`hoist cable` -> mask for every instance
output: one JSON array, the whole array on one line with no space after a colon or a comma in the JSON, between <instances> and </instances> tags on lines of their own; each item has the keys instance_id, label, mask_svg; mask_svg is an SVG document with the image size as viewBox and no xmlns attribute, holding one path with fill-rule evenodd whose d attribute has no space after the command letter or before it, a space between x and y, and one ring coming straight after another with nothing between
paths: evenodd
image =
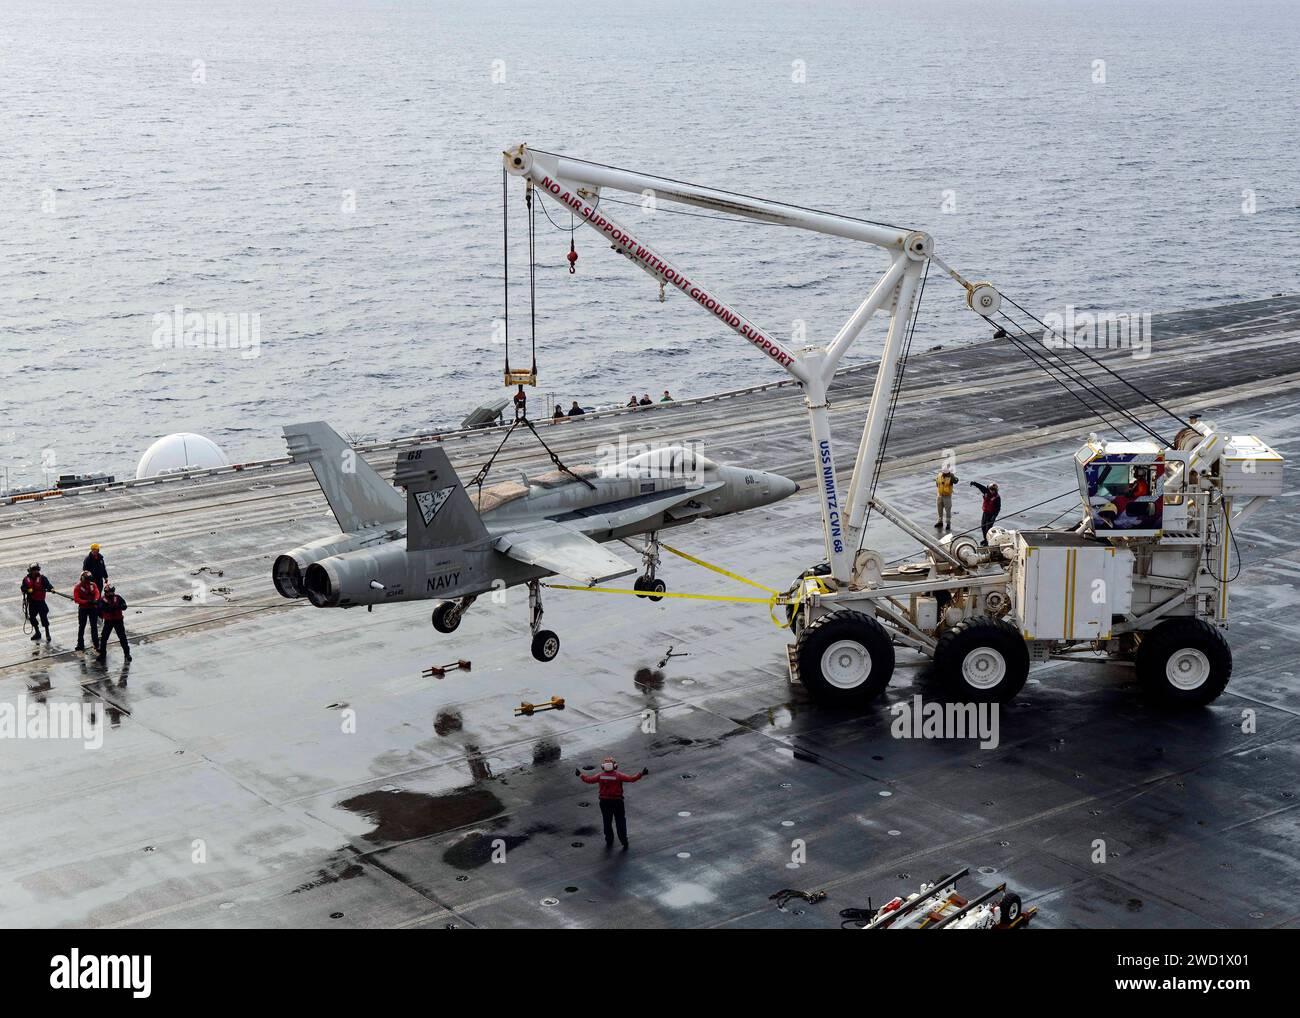
<instances>
[{"instance_id":1,"label":"hoist cable","mask_svg":"<svg viewBox=\"0 0 1300 1018\"><path fill-rule=\"evenodd\" d=\"M1017 337L1011 335L986 316L981 315L995 330L1002 331L1007 339L1026 357L1081 405L1088 415L1097 417L1107 428L1116 432L1126 441L1130 440L1127 434L1108 420L1104 415L1080 396L1078 392L1054 373L1061 369L1052 367L1051 362L1034 350L1032 344L1024 346ZM1068 374L1061 372L1068 380Z\"/></svg>"},{"instance_id":2,"label":"hoist cable","mask_svg":"<svg viewBox=\"0 0 1300 1018\"><path fill-rule=\"evenodd\" d=\"M503 165L502 172L502 202L503 224L503 319L505 375L508 379L510 370L509 363L508 312L509 274L508 219L508 176Z\"/></svg>"},{"instance_id":3,"label":"hoist cable","mask_svg":"<svg viewBox=\"0 0 1300 1018\"><path fill-rule=\"evenodd\" d=\"M482 484L495 460L498 455L515 429L523 418L517 418L509 427L498 446L484 463L466 487L477 487L477 502L476 509L481 509Z\"/></svg>"},{"instance_id":4,"label":"hoist cable","mask_svg":"<svg viewBox=\"0 0 1300 1018\"><path fill-rule=\"evenodd\" d=\"M516 419L507 429L500 443L470 481L465 485L466 489L473 487L477 488L476 509L481 512L483 484L496 459L517 427L521 424L525 425L545 450L553 464L560 470L593 490L597 487L587 478L582 477L567 466L543 439L532 422L525 416Z\"/></svg>"},{"instance_id":5,"label":"hoist cable","mask_svg":"<svg viewBox=\"0 0 1300 1018\"><path fill-rule=\"evenodd\" d=\"M1132 425L1145 432L1159 443L1168 447L1171 443L1139 418L1133 410L1126 408L1080 369L1066 362L1063 357L1044 345L1017 322L1004 312L998 311L1000 316L1020 333L1020 337L1029 348L1037 346L1040 354L1045 358L1055 357L1055 365L1059 371L1099 399ZM1017 343L1018 348L1024 349L1024 345Z\"/></svg>"},{"instance_id":6,"label":"hoist cable","mask_svg":"<svg viewBox=\"0 0 1300 1018\"><path fill-rule=\"evenodd\" d=\"M537 370L536 347L536 268L535 211L532 199L534 189L529 181L525 194L525 199L528 210L529 275L530 293L530 316L532 371L535 381Z\"/></svg>"},{"instance_id":7,"label":"hoist cable","mask_svg":"<svg viewBox=\"0 0 1300 1018\"><path fill-rule=\"evenodd\" d=\"M1025 344L1016 343L1022 350L1026 347L1033 350L1046 361L1050 359L1059 372L1117 413L1130 424L1142 430L1163 444L1170 444L1140 419L1134 411L1123 406L1117 397L1113 397L1081 369L1067 362L1065 358L1032 334L1017 321L999 309L998 314L1019 333Z\"/></svg>"},{"instance_id":8,"label":"hoist cable","mask_svg":"<svg viewBox=\"0 0 1300 1018\"><path fill-rule=\"evenodd\" d=\"M1120 415L1127 422L1145 432L1162 444L1169 444L1166 440L1145 423L1131 410L1123 406L1118 400L1110 395L1080 369L1068 363L1060 355L1056 355L1009 315L999 311L999 315L1020 335L1013 338L1004 328L998 327L1022 352L1040 359L1043 364L1050 363L1061 375ZM1094 407L1089 407L1090 412L1094 413L1128 441L1128 436L1112 424Z\"/></svg>"},{"instance_id":9,"label":"hoist cable","mask_svg":"<svg viewBox=\"0 0 1300 1018\"><path fill-rule=\"evenodd\" d=\"M858 551L862 549L872 510L871 503L875 496L892 427L898 400L900 396L913 338L924 294L930 263L928 258L909 325L903 349L893 383L887 417L879 451L873 466L872 480L862 528L859 534Z\"/></svg>"},{"instance_id":10,"label":"hoist cable","mask_svg":"<svg viewBox=\"0 0 1300 1018\"><path fill-rule=\"evenodd\" d=\"M557 468L585 485L592 490L596 490L596 486L590 480L579 475L565 465L554 451L550 448L531 422L526 417L521 420L529 429L548 454L551 460Z\"/></svg>"},{"instance_id":11,"label":"hoist cable","mask_svg":"<svg viewBox=\"0 0 1300 1018\"><path fill-rule=\"evenodd\" d=\"M551 217L542 196L541 191L536 191L539 200L539 204L546 218L555 229L561 232L565 232L573 235L576 231L576 221L572 223L570 227L565 227L558 224ZM592 207L593 214L598 209L602 201L602 196L598 194L595 203Z\"/></svg>"},{"instance_id":12,"label":"hoist cable","mask_svg":"<svg viewBox=\"0 0 1300 1018\"><path fill-rule=\"evenodd\" d=\"M1158 408L1185 427L1191 427L1189 422L1168 408L1124 377L1111 369L1102 361L1094 357L1084 349L1073 344L1066 344L1071 348L1076 350L1140 396L1145 400ZM997 291L1002 296L1010 303L1042 327L1044 331L1044 339L1050 331L1043 321L1039 319L1008 296Z\"/></svg>"}]
</instances>

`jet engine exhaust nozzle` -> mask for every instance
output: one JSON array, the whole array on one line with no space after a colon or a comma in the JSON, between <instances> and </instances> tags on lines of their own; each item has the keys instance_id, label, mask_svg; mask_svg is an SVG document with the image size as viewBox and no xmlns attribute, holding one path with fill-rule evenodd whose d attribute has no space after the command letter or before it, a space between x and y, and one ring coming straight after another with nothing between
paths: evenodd
<instances>
[{"instance_id":1,"label":"jet engine exhaust nozzle","mask_svg":"<svg viewBox=\"0 0 1300 1018\"><path fill-rule=\"evenodd\" d=\"M307 567L303 579L303 585L306 595L315 607L332 607L338 605L340 597L339 588L330 572L321 563L312 563Z\"/></svg>"},{"instance_id":2,"label":"jet engine exhaust nozzle","mask_svg":"<svg viewBox=\"0 0 1300 1018\"><path fill-rule=\"evenodd\" d=\"M280 554L275 560L273 564L272 576L274 585L279 594L286 598L299 598L304 596L301 566L296 558L288 554Z\"/></svg>"}]
</instances>

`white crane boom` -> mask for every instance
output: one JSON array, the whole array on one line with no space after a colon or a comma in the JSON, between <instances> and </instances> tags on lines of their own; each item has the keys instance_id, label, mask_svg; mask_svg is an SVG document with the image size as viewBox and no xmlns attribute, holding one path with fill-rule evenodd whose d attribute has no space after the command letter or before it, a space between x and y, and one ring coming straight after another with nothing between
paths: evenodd
<instances>
[{"instance_id":1,"label":"white crane boom","mask_svg":"<svg viewBox=\"0 0 1300 1018\"><path fill-rule=\"evenodd\" d=\"M814 470L818 480L827 557L833 577L844 584L849 581L860 540L888 415L888 396L903 348L921 276L933 253L933 239L925 233L695 185L520 146L504 152L505 170L528 180L609 241L611 245L664 285L678 289L791 374L802 386L809 417ZM689 276L637 236L635 232L600 207L601 188L651 196L655 199L868 243L891 253L890 265L832 340L824 345L793 350L761 329L693 276ZM876 311L888 307L890 324L847 498L839 493L829 425L827 392L841 359ZM967 289L968 302L985 314L996 308L997 292L986 285L975 287L944 265L945 270Z\"/></svg>"}]
</instances>

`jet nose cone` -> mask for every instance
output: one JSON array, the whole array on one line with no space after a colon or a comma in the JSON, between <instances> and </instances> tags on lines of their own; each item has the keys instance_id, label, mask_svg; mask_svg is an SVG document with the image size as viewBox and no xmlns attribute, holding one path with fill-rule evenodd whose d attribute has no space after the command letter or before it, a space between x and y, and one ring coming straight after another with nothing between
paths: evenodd
<instances>
[{"instance_id":1,"label":"jet nose cone","mask_svg":"<svg viewBox=\"0 0 1300 1018\"><path fill-rule=\"evenodd\" d=\"M783 476L770 472L766 472L763 477L763 482L760 489L762 494L760 504L771 504L782 500L794 494L798 489L798 485L793 481Z\"/></svg>"}]
</instances>

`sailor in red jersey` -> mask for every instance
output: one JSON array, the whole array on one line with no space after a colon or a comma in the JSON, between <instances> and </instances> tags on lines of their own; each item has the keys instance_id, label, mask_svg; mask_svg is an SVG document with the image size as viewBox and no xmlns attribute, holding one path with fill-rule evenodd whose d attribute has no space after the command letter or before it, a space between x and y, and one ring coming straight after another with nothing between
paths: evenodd
<instances>
[{"instance_id":1,"label":"sailor in red jersey","mask_svg":"<svg viewBox=\"0 0 1300 1018\"><path fill-rule=\"evenodd\" d=\"M101 595L100 589L89 571L84 569L77 585L74 586L72 593L73 600L78 608L78 635L76 651L85 651L84 637L87 621L91 624L92 646L98 648L99 642L98 605Z\"/></svg>"},{"instance_id":2,"label":"sailor in red jersey","mask_svg":"<svg viewBox=\"0 0 1300 1018\"><path fill-rule=\"evenodd\" d=\"M40 628L43 623L46 644L51 642L48 606L46 602L46 594L54 591L51 584L41 571L39 563L34 563L29 567L27 576L25 576L20 585L27 617L33 628L32 642L40 642Z\"/></svg>"},{"instance_id":3,"label":"sailor in red jersey","mask_svg":"<svg viewBox=\"0 0 1300 1018\"><path fill-rule=\"evenodd\" d=\"M128 663L132 657L124 625L124 611L128 606L124 599L116 593L114 584L107 584L104 589L102 598L99 604L99 612L103 625L98 649L100 659L105 658L110 637L116 633L125 658Z\"/></svg>"},{"instance_id":4,"label":"sailor in red jersey","mask_svg":"<svg viewBox=\"0 0 1300 1018\"><path fill-rule=\"evenodd\" d=\"M575 768L575 773L584 783L599 785L599 800L603 821L605 839L607 847L612 847L615 825L623 849L628 848L623 784L636 781L650 773L647 767L636 774L627 774L617 770L616 762L613 757L607 757L602 761L601 770L593 775L583 774L581 770Z\"/></svg>"}]
</instances>

